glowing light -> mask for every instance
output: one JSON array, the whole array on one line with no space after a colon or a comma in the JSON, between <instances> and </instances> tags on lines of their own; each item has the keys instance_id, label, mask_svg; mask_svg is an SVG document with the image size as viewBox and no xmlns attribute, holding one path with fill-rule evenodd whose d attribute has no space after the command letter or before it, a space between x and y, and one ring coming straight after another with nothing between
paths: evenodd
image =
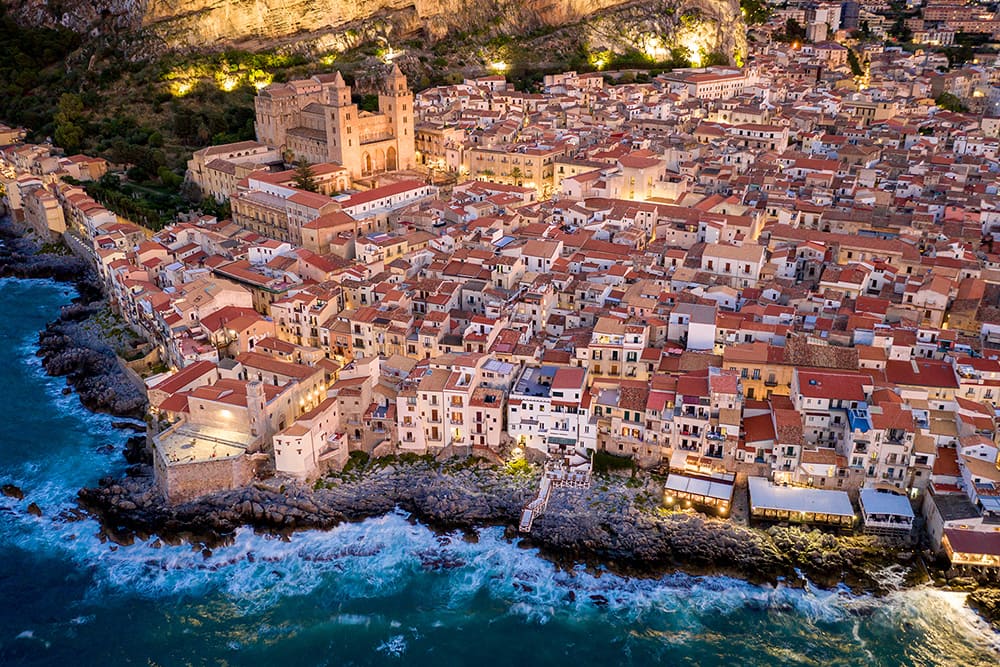
<instances>
[{"instance_id":1,"label":"glowing light","mask_svg":"<svg viewBox=\"0 0 1000 667\"><path fill-rule=\"evenodd\" d=\"M591 66L598 70L602 70L609 65L613 56L612 52L606 49L604 50L597 51L589 54L588 59Z\"/></svg>"},{"instance_id":2,"label":"glowing light","mask_svg":"<svg viewBox=\"0 0 1000 667\"><path fill-rule=\"evenodd\" d=\"M232 75L225 75L220 79L219 84L220 89L226 92L230 92L238 86L239 82L238 78Z\"/></svg>"},{"instance_id":3,"label":"glowing light","mask_svg":"<svg viewBox=\"0 0 1000 667\"><path fill-rule=\"evenodd\" d=\"M687 51L689 59L693 67L699 67L703 61L708 41L700 31L692 30L682 35L679 41L680 45Z\"/></svg>"},{"instance_id":4,"label":"glowing light","mask_svg":"<svg viewBox=\"0 0 1000 667\"><path fill-rule=\"evenodd\" d=\"M669 49L665 46L660 38L656 37L647 37L642 41L641 49L649 58L655 61L662 61L667 59L670 54Z\"/></svg>"},{"instance_id":5,"label":"glowing light","mask_svg":"<svg viewBox=\"0 0 1000 667\"><path fill-rule=\"evenodd\" d=\"M399 57L404 54L404 50L396 50L389 46L381 53L381 59L387 64L391 62Z\"/></svg>"},{"instance_id":6,"label":"glowing light","mask_svg":"<svg viewBox=\"0 0 1000 667\"><path fill-rule=\"evenodd\" d=\"M499 61L491 63L490 68L499 73L506 72L509 66L508 63L502 61Z\"/></svg>"},{"instance_id":7,"label":"glowing light","mask_svg":"<svg viewBox=\"0 0 1000 667\"><path fill-rule=\"evenodd\" d=\"M324 56L319 59L320 64L327 66L333 65L337 58L336 54L329 54Z\"/></svg>"},{"instance_id":8,"label":"glowing light","mask_svg":"<svg viewBox=\"0 0 1000 667\"><path fill-rule=\"evenodd\" d=\"M189 81L176 81L171 83L170 88L170 93L175 97L183 97L190 93L194 85Z\"/></svg>"}]
</instances>

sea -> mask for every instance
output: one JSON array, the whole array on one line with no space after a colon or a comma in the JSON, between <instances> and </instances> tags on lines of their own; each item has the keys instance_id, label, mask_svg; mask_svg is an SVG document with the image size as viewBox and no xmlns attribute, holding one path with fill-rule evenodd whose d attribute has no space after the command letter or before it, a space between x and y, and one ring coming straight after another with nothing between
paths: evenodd
<instances>
[{"instance_id":1,"label":"sea","mask_svg":"<svg viewBox=\"0 0 1000 667\"><path fill-rule=\"evenodd\" d=\"M476 539L432 532L400 512L322 532L300 532L286 541L242 529L231 544L204 555L199 547L157 545L154 537L127 547L101 541L95 520L65 521L58 516L73 507L76 490L126 468L121 452L127 433L115 428L111 417L89 413L73 394L63 395L64 379L47 377L34 353L37 333L74 295L72 287L52 282L2 279L0 293L0 483L16 483L26 494L22 501L0 496L0 665L435 665L611 666L616 665L930 665L967 666L1000 664L1000 637L963 604L963 595L919 587L876 597L835 590L754 585L729 577L670 574L657 579L628 578L606 571L558 567L504 537L501 528L484 528ZM42 508L41 518L25 512L30 501Z\"/></svg>"}]
</instances>

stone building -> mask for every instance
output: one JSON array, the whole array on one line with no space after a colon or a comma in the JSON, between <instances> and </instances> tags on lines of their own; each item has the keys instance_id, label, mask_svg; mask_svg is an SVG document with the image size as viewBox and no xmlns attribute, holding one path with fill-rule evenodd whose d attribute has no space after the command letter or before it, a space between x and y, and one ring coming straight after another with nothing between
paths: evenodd
<instances>
[{"instance_id":1,"label":"stone building","mask_svg":"<svg viewBox=\"0 0 1000 667\"><path fill-rule=\"evenodd\" d=\"M378 97L378 112L363 111L352 101L351 90L339 72L333 75L318 75L309 79L268 86L255 99L256 129L258 140L294 155L293 159L305 158L311 162L335 162L344 166L353 178L363 178L381 172L412 168L415 163L413 96L398 66L393 66Z\"/></svg>"}]
</instances>

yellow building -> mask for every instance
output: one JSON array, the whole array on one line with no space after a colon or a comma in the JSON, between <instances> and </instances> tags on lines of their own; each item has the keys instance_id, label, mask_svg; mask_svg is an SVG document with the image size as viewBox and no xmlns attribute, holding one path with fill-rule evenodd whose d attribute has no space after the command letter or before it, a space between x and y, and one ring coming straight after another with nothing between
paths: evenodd
<instances>
[{"instance_id":1,"label":"yellow building","mask_svg":"<svg viewBox=\"0 0 1000 667\"><path fill-rule=\"evenodd\" d=\"M784 349L761 342L751 343L725 346L723 353L723 368L739 372L745 398L752 400L762 400L774 395L789 396L794 367L784 363Z\"/></svg>"}]
</instances>

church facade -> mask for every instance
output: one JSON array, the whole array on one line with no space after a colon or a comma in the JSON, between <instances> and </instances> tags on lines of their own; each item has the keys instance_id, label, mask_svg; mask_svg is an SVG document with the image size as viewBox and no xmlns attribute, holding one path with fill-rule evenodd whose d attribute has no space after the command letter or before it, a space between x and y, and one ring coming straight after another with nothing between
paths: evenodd
<instances>
[{"instance_id":1,"label":"church facade","mask_svg":"<svg viewBox=\"0 0 1000 667\"><path fill-rule=\"evenodd\" d=\"M334 162L346 168L354 180L382 172L413 168L415 161L413 95L402 72L394 64L378 97L378 112L363 111L351 100L351 90L339 72L265 87L255 98L255 127L259 141L292 154L292 161L303 159L313 163Z\"/></svg>"}]
</instances>

